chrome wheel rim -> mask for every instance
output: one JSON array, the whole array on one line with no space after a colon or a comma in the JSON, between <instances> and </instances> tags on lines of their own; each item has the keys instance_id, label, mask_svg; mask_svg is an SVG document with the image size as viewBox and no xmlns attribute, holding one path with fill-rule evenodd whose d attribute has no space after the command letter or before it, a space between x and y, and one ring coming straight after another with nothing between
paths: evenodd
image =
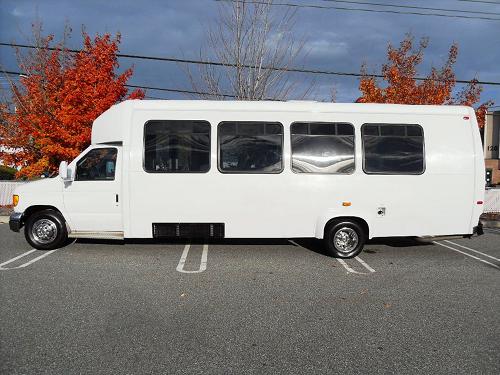
<instances>
[{"instance_id":1,"label":"chrome wheel rim","mask_svg":"<svg viewBox=\"0 0 500 375\"><path fill-rule=\"evenodd\" d=\"M356 249L358 245L359 241L358 235L354 229L347 227L342 227L335 233L333 241L334 241L334 245L337 250L342 253L349 253Z\"/></svg>"},{"instance_id":2,"label":"chrome wheel rim","mask_svg":"<svg viewBox=\"0 0 500 375\"><path fill-rule=\"evenodd\" d=\"M55 240L58 232L56 224L52 221L48 219L40 219L33 224L31 232L35 241L41 244L47 244Z\"/></svg>"}]
</instances>

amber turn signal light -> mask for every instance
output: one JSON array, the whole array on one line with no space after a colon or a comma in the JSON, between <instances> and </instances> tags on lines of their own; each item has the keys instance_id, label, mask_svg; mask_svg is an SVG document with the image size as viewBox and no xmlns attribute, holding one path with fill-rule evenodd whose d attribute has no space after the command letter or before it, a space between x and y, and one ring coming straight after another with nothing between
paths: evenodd
<instances>
[{"instance_id":1,"label":"amber turn signal light","mask_svg":"<svg viewBox=\"0 0 500 375\"><path fill-rule=\"evenodd\" d=\"M17 195L13 195L13 205L14 207L18 205L17 204L19 203L19 196Z\"/></svg>"},{"instance_id":2,"label":"amber turn signal light","mask_svg":"<svg viewBox=\"0 0 500 375\"><path fill-rule=\"evenodd\" d=\"M342 202L342 206L346 207L351 206L351 202Z\"/></svg>"}]
</instances>

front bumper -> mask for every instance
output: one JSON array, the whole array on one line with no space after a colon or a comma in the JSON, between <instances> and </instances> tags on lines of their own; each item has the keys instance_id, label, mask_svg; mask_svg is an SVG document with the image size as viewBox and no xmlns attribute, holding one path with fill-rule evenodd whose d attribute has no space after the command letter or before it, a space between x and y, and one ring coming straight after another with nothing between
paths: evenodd
<instances>
[{"instance_id":1,"label":"front bumper","mask_svg":"<svg viewBox=\"0 0 500 375\"><path fill-rule=\"evenodd\" d=\"M24 224L23 219L23 213L21 212L15 212L11 214L9 221L9 226L11 230L18 233Z\"/></svg>"}]
</instances>

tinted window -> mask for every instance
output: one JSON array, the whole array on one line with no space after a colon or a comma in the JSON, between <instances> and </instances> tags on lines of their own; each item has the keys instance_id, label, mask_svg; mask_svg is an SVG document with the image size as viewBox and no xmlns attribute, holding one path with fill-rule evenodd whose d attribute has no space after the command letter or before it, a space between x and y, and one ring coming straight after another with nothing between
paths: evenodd
<instances>
[{"instance_id":1,"label":"tinted window","mask_svg":"<svg viewBox=\"0 0 500 375\"><path fill-rule=\"evenodd\" d=\"M75 180L80 181L111 180L114 180L117 154L117 148L99 148L90 150L86 155L77 162Z\"/></svg>"},{"instance_id":2,"label":"tinted window","mask_svg":"<svg viewBox=\"0 0 500 375\"><path fill-rule=\"evenodd\" d=\"M354 170L354 128L351 124L345 123L293 123L291 127L292 171L299 173L352 173Z\"/></svg>"},{"instance_id":3,"label":"tinted window","mask_svg":"<svg viewBox=\"0 0 500 375\"><path fill-rule=\"evenodd\" d=\"M364 156L364 163L363 168L366 173L383 174L420 174L424 172L424 141L422 128L418 125L394 124L364 124L362 127L362 133Z\"/></svg>"},{"instance_id":4,"label":"tinted window","mask_svg":"<svg viewBox=\"0 0 500 375\"><path fill-rule=\"evenodd\" d=\"M371 135L378 136L379 134L379 127L376 125L372 125L366 124L364 125L363 126L362 132L363 136L366 136Z\"/></svg>"},{"instance_id":5,"label":"tinted window","mask_svg":"<svg viewBox=\"0 0 500 375\"><path fill-rule=\"evenodd\" d=\"M257 122L221 122L218 127L219 157L219 168L222 172L229 173L278 173L282 171L283 126L279 123Z\"/></svg>"},{"instance_id":6,"label":"tinted window","mask_svg":"<svg viewBox=\"0 0 500 375\"><path fill-rule=\"evenodd\" d=\"M146 123L144 133L145 150L144 159L144 168L146 172L167 173L197 173L207 172L210 167L210 124L205 121L175 120L154 120Z\"/></svg>"}]
</instances>

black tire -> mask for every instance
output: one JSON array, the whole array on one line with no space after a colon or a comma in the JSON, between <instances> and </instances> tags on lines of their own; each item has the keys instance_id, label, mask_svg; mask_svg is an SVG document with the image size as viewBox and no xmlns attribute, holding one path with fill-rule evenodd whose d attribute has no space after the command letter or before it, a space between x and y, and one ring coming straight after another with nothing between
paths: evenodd
<instances>
[{"instance_id":1,"label":"black tire","mask_svg":"<svg viewBox=\"0 0 500 375\"><path fill-rule=\"evenodd\" d=\"M343 220L332 223L325 231L324 241L329 255L339 258L352 258L360 254L366 241L366 234L362 227L357 222L348 220ZM338 233L338 241L336 241L336 236ZM343 241L345 246L341 246Z\"/></svg>"},{"instance_id":2,"label":"black tire","mask_svg":"<svg viewBox=\"0 0 500 375\"><path fill-rule=\"evenodd\" d=\"M27 218L25 226L25 237L28 243L34 248L38 250L53 250L64 246L67 242L68 238L65 220L59 212L51 209L47 209L34 213Z\"/></svg>"}]
</instances>

